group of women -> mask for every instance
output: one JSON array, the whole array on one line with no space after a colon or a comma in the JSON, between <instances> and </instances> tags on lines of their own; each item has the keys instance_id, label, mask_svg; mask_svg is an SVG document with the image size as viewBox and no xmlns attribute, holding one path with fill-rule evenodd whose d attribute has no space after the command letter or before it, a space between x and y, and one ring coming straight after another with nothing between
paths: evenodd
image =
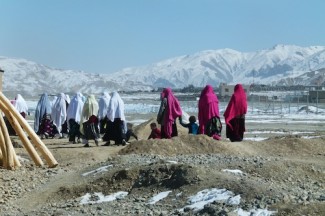
<instances>
[{"instance_id":1,"label":"group of women","mask_svg":"<svg viewBox=\"0 0 325 216\"><path fill-rule=\"evenodd\" d=\"M108 145L112 139L117 144L125 144L124 136L126 128L124 110L124 102L116 91L112 93L112 97L105 91L98 102L94 95L90 95L86 98L80 93L76 93L70 101L63 92L58 95L52 104L46 92L42 95L36 107L35 113L34 130L38 134L43 138L53 137L58 133L60 138L64 138L64 134L67 133L69 137L69 141L73 143L80 142L81 138L85 147L89 147L89 140L93 140L97 146L100 138L100 133L104 133L103 140L108 142L105 144Z\"/></svg>"},{"instance_id":2,"label":"group of women","mask_svg":"<svg viewBox=\"0 0 325 216\"><path fill-rule=\"evenodd\" d=\"M206 85L206 87L202 90L198 104L199 134L205 134L212 137L217 140L221 140L221 133L222 125L220 120L219 103L217 96L214 92L212 85ZM245 115L247 112L247 101L246 94L242 85L238 83L234 88L234 92L224 113L224 115L226 126L226 137L230 139L230 141L242 141L243 139L245 128ZM157 121L161 126L161 138L170 138L177 135L176 119L182 117L182 111L179 102L172 92L171 88L165 88L161 94L161 105L157 117Z\"/></svg>"},{"instance_id":3,"label":"group of women","mask_svg":"<svg viewBox=\"0 0 325 216\"><path fill-rule=\"evenodd\" d=\"M97 146L100 138L100 134L103 134L102 140L107 142L105 145L110 145L110 141L114 141L117 144L125 145L127 129L124 111L124 103L117 91L111 95L104 91L98 102L94 95L90 95L86 98L81 93L77 93L70 99L68 95L61 93L51 102L47 93L42 94L36 107L35 114L34 128L35 132L43 138L53 137L58 133L60 138L64 138L67 133L70 142L74 143L83 141L85 147L89 147L88 140L93 140ZM222 125L220 120L219 105L218 99L211 85L206 85L201 93L198 104L198 116L199 124L198 133L207 135L217 140L221 140L221 135ZM234 92L224 113L226 128L226 137L233 141L242 141L245 130L245 115L247 111L247 103L246 94L241 84L237 84L234 88ZM161 93L161 103L157 117L157 121L161 126L161 138L170 138L178 135L176 123L176 119L182 117L182 110L179 102L170 88L165 88ZM16 109L25 117L28 111L27 103L19 93L12 102Z\"/></svg>"}]
</instances>

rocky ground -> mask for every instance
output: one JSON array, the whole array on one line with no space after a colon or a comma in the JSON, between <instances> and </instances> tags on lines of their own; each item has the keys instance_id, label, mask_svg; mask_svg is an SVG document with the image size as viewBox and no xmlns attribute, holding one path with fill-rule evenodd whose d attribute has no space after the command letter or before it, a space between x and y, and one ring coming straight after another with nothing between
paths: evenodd
<instances>
[{"instance_id":1,"label":"rocky ground","mask_svg":"<svg viewBox=\"0 0 325 216\"><path fill-rule=\"evenodd\" d=\"M267 209L271 211L275 211L274 215L325 215L325 149L323 132L318 131L319 138L306 139L299 135L291 135L275 136L265 141L245 141L238 143L232 143L227 140L217 141L202 135L195 136L187 134L186 130L180 129L180 136L169 140L147 140L149 121L136 127L135 131L142 140L132 140L128 146L100 146L90 143L92 148L85 148L80 144L69 144L67 139L51 139L43 140L59 163L56 168L36 167L30 159L25 149L19 148L20 142L17 138L12 137L17 144L15 149L22 162L22 167L14 171L0 169L0 196L0 215L238 215L238 208L248 212L254 209ZM200 210L189 208L188 198L200 191L213 188L225 189L241 197L240 203L232 204L224 200L215 201L206 205ZM129 193L125 196L110 202L94 203L99 198L98 192L108 195L122 191ZM166 191L171 191L167 197L153 204L148 203L154 195ZM82 198L86 193L90 193L93 203L81 204ZM106 167L107 171L86 173L101 167ZM223 171L226 169L231 170L239 170L243 173L237 174Z\"/></svg>"}]
</instances>

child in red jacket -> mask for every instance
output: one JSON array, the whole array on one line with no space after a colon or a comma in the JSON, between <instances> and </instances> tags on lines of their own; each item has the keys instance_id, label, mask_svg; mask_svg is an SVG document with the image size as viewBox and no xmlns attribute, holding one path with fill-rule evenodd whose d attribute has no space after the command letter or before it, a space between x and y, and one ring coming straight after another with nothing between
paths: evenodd
<instances>
[{"instance_id":1,"label":"child in red jacket","mask_svg":"<svg viewBox=\"0 0 325 216\"><path fill-rule=\"evenodd\" d=\"M156 123L154 123L154 122L150 124L151 132L148 138L149 139L161 139L161 132L159 128L158 130Z\"/></svg>"}]
</instances>

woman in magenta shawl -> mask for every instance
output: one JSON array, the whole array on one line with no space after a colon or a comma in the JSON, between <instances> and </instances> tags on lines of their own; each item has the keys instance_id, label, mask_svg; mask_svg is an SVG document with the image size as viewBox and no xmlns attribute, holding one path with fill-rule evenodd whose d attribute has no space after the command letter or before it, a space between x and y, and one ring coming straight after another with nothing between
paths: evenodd
<instances>
[{"instance_id":1,"label":"woman in magenta shawl","mask_svg":"<svg viewBox=\"0 0 325 216\"><path fill-rule=\"evenodd\" d=\"M213 87L210 85L206 85L206 87L202 90L199 101L198 105L199 131L200 134L205 134L212 137L217 140L221 140L221 132L222 126L220 120L219 108L218 104L218 100L217 96L214 92Z\"/></svg>"},{"instance_id":2,"label":"woman in magenta shawl","mask_svg":"<svg viewBox=\"0 0 325 216\"><path fill-rule=\"evenodd\" d=\"M179 102L175 96L173 94L171 89L170 88L166 88L162 91L161 96L161 104L157 117L157 121L161 126L161 138L170 138L178 135L176 123L175 122L176 118L181 116L182 115L182 111Z\"/></svg>"},{"instance_id":3,"label":"woman in magenta shawl","mask_svg":"<svg viewBox=\"0 0 325 216\"><path fill-rule=\"evenodd\" d=\"M245 115L247 112L247 101L246 94L241 84L237 84L234 88L234 92L232 96L224 113L225 120L226 124L226 136L233 142L238 141L242 141L243 139L244 134L245 130Z\"/></svg>"}]
</instances>

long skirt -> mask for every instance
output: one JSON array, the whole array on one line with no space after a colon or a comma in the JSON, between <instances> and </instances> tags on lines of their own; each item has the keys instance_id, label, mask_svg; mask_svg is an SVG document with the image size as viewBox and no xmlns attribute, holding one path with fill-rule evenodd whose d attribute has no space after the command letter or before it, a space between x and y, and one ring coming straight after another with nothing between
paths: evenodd
<instances>
[{"instance_id":1,"label":"long skirt","mask_svg":"<svg viewBox=\"0 0 325 216\"><path fill-rule=\"evenodd\" d=\"M74 119L69 119L69 140L70 142L74 142L74 144L76 140L74 139L80 139L81 134L79 130L80 126Z\"/></svg>"},{"instance_id":2,"label":"long skirt","mask_svg":"<svg viewBox=\"0 0 325 216\"><path fill-rule=\"evenodd\" d=\"M60 133L63 133L68 134L68 125L66 119L65 121L62 125L62 129L61 129Z\"/></svg>"},{"instance_id":3,"label":"long skirt","mask_svg":"<svg viewBox=\"0 0 325 216\"><path fill-rule=\"evenodd\" d=\"M226 137L230 139L231 142L242 141L244 136L245 128L245 118L234 118L228 122L231 124L232 128L231 129L228 124L226 127Z\"/></svg>"},{"instance_id":4,"label":"long skirt","mask_svg":"<svg viewBox=\"0 0 325 216\"><path fill-rule=\"evenodd\" d=\"M118 145L123 143L121 142L126 139L125 134L124 121L123 121L119 118L115 118L113 122L109 120L108 121L106 125L106 128L104 136L103 135L103 140L108 142L112 140L113 141Z\"/></svg>"},{"instance_id":5,"label":"long skirt","mask_svg":"<svg viewBox=\"0 0 325 216\"><path fill-rule=\"evenodd\" d=\"M100 134L104 134L105 132L106 124L107 126L108 118L106 117L102 119L99 121Z\"/></svg>"},{"instance_id":6,"label":"long skirt","mask_svg":"<svg viewBox=\"0 0 325 216\"><path fill-rule=\"evenodd\" d=\"M94 116L91 116L88 121L84 122L83 125L84 134L83 138L87 140L96 140L100 138L99 131L98 122L98 118Z\"/></svg>"},{"instance_id":7,"label":"long skirt","mask_svg":"<svg viewBox=\"0 0 325 216\"><path fill-rule=\"evenodd\" d=\"M172 125L172 130L171 137L170 137L165 133L164 129L164 125L161 125L161 138L163 138L167 139L173 137L178 136L178 132L176 123L174 120L174 123Z\"/></svg>"}]
</instances>

